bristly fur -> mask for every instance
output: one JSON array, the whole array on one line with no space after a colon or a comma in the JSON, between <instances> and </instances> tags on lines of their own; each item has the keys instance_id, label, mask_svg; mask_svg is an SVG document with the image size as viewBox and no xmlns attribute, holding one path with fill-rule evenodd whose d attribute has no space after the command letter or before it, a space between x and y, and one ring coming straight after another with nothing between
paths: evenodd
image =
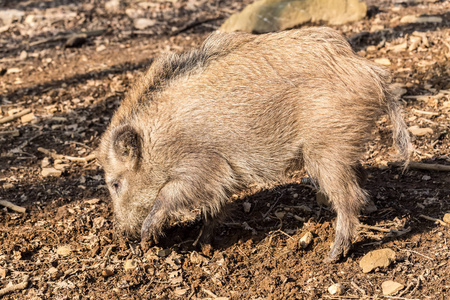
<instances>
[{"instance_id":1,"label":"bristly fur","mask_svg":"<svg viewBox=\"0 0 450 300\"><path fill-rule=\"evenodd\" d=\"M116 113L102 139L99 152L113 200L116 218L126 232L135 233L140 231L144 239L157 239L170 219L200 208L206 218L217 216L229 196L254 183L273 185L283 181L288 170L306 169L309 174L316 179L322 192L328 195L337 213L336 240L328 258L333 261L347 253L357 229L359 211L368 196L358 183L358 163L376 120L382 114L387 112L393 124L393 140L405 162L409 159L411 145L399 104L389 91L390 74L387 70L355 54L346 40L337 32L328 28L310 28L261 35L214 33L206 40L200 49L180 54L170 54L156 59L144 76L132 88Z\"/></svg>"}]
</instances>

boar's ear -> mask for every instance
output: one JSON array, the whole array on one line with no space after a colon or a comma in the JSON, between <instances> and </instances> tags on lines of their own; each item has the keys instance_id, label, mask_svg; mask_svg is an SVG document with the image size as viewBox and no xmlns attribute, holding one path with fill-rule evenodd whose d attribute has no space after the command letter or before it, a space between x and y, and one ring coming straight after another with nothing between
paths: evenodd
<instances>
[{"instance_id":1,"label":"boar's ear","mask_svg":"<svg viewBox=\"0 0 450 300\"><path fill-rule=\"evenodd\" d=\"M112 148L115 158L125 163L129 163L134 166L140 158L141 154L141 138L137 131L133 127L129 125L124 125L115 129L112 135Z\"/></svg>"}]
</instances>

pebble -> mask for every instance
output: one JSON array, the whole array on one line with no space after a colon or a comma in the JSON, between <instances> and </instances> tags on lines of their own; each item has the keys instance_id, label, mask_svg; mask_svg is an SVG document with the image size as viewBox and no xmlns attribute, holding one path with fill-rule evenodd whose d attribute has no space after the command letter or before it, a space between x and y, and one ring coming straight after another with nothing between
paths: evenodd
<instances>
[{"instance_id":1,"label":"pebble","mask_svg":"<svg viewBox=\"0 0 450 300\"><path fill-rule=\"evenodd\" d=\"M421 37L413 36L410 39L410 45L408 49L409 51L413 51L417 49L420 44L422 40L422 38Z\"/></svg>"},{"instance_id":2,"label":"pebble","mask_svg":"<svg viewBox=\"0 0 450 300\"><path fill-rule=\"evenodd\" d=\"M106 10L111 13L118 12L120 8L120 0L111 0L107 2L106 1L105 6L104 4Z\"/></svg>"},{"instance_id":3,"label":"pebble","mask_svg":"<svg viewBox=\"0 0 450 300\"><path fill-rule=\"evenodd\" d=\"M306 248L312 242L313 238L313 237L312 233L308 231L308 232L305 233L299 241L299 244L301 248Z\"/></svg>"},{"instance_id":4,"label":"pebble","mask_svg":"<svg viewBox=\"0 0 450 300\"><path fill-rule=\"evenodd\" d=\"M361 260L359 264L365 274L366 273L370 272L373 270L380 267L388 267L395 259L395 252L388 248L384 248L386 249L383 249L372 251L366 254Z\"/></svg>"},{"instance_id":5,"label":"pebble","mask_svg":"<svg viewBox=\"0 0 450 300\"><path fill-rule=\"evenodd\" d=\"M400 283L390 280L388 281L383 282L381 286L382 288L383 295L387 296L390 295L394 294L404 288L404 285Z\"/></svg>"},{"instance_id":6,"label":"pebble","mask_svg":"<svg viewBox=\"0 0 450 300\"><path fill-rule=\"evenodd\" d=\"M51 267L47 272L52 280L56 280L61 277L62 273L56 268L55 267Z\"/></svg>"},{"instance_id":7,"label":"pebble","mask_svg":"<svg viewBox=\"0 0 450 300\"><path fill-rule=\"evenodd\" d=\"M410 133L416 136L423 136L428 134L432 134L433 133L433 129L426 127L428 128L420 128L419 126L415 125L410 127L409 126L408 130Z\"/></svg>"},{"instance_id":8,"label":"pebble","mask_svg":"<svg viewBox=\"0 0 450 300\"><path fill-rule=\"evenodd\" d=\"M48 157L46 157L42 159L41 163L41 167L44 168L45 168L50 165L50 162Z\"/></svg>"},{"instance_id":9,"label":"pebble","mask_svg":"<svg viewBox=\"0 0 450 300\"><path fill-rule=\"evenodd\" d=\"M43 168L41 173L43 177L57 177L61 176L62 172L61 170L58 170L54 168Z\"/></svg>"},{"instance_id":10,"label":"pebble","mask_svg":"<svg viewBox=\"0 0 450 300\"><path fill-rule=\"evenodd\" d=\"M339 283L331 285L328 289L328 292L332 295L342 295L344 291L344 287Z\"/></svg>"},{"instance_id":11,"label":"pebble","mask_svg":"<svg viewBox=\"0 0 450 300\"><path fill-rule=\"evenodd\" d=\"M71 254L72 250L70 245L65 245L58 247L58 249L56 251L57 254L61 256L69 256Z\"/></svg>"},{"instance_id":12,"label":"pebble","mask_svg":"<svg viewBox=\"0 0 450 300\"><path fill-rule=\"evenodd\" d=\"M427 181L431 179L431 176L427 175L423 175L425 176L422 176L422 180Z\"/></svg>"},{"instance_id":13,"label":"pebble","mask_svg":"<svg viewBox=\"0 0 450 300\"><path fill-rule=\"evenodd\" d=\"M34 120L34 113L30 113L28 114L27 114L21 117L21 121L22 123L26 123L30 122Z\"/></svg>"},{"instance_id":14,"label":"pebble","mask_svg":"<svg viewBox=\"0 0 450 300\"><path fill-rule=\"evenodd\" d=\"M103 277L108 277L113 275L114 273L113 269L111 268L107 268L103 269L101 274L102 274Z\"/></svg>"},{"instance_id":15,"label":"pebble","mask_svg":"<svg viewBox=\"0 0 450 300\"><path fill-rule=\"evenodd\" d=\"M443 218L443 221L450 224L450 213L446 213Z\"/></svg>"},{"instance_id":16,"label":"pebble","mask_svg":"<svg viewBox=\"0 0 450 300\"><path fill-rule=\"evenodd\" d=\"M407 42L405 41L404 43L396 45L389 46L388 49L389 50L394 52L395 53L401 52L406 50L407 48Z\"/></svg>"},{"instance_id":17,"label":"pebble","mask_svg":"<svg viewBox=\"0 0 450 300\"><path fill-rule=\"evenodd\" d=\"M155 25L156 23L156 21L149 19L143 18L139 18L134 20L134 27L137 29L142 30L150 27Z\"/></svg>"},{"instance_id":18,"label":"pebble","mask_svg":"<svg viewBox=\"0 0 450 300\"><path fill-rule=\"evenodd\" d=\"M125 272L130 272L136 269L137 267L137 262L135 260L131 259L127 260L126 260L123 267Z\"/></svg>"},{"instance_id":19,"label":"pebble","mask_svg":"<svg viewBox=\"0 0 450 300\"><path fill-rule=\"evenodd\" d=\"M172 251L171 249L162 249L164 250L159 250L157 253L158 256L161 257L165 257L169 255Z\"/></svg>"},{"instance_id":20,"label":"pebble","mask_svg":"<svg viewBox=\"0 0 450 300\"><path fill-rule=\"evenodd\" d=\"M0 268L0 278L6 278L6 277L8 274L8 269L4 268Z\"/></svg>"},{"instance_id":21,"label":"pebble","mask_svg":"<svg viewBox=\"0 0 450 300\"><path fill-rule=\"evenodd\" d=\"M389 66L391 65L391 61L387 58L381 58L373 60L375 61L375 63L385 66Z\"/></svg>"},{"instance_id":22,"label":"pebble","mask_svg":"<svg viewBox=\"0 0 450 300\"><path fill-rule=\"evenodd\" d=\"M28 55L28 53L24 50L20 53L19 58L19 60L23 60L27 59Z\"/></svg>"},{"instance_id":23,"label":"pebble","mask_svg":"<svg viewBox=\"0 0 450 300\"><path fill-rule=\"evenodd\" d=\"M251 208L251 203L247 202L243 202L243 209L245 213L249 213Z\"/></svg>"},{"instance_id":24,"label":"pebble","mask_svg":"<svg viewBox=\"0 0 450 300\"><path fill-rule=\"evenodd\" d=\"M96 52L100 52L106 50L106 46L105 45L101 45L96 48Z\"/></svg>"}]
</instances>

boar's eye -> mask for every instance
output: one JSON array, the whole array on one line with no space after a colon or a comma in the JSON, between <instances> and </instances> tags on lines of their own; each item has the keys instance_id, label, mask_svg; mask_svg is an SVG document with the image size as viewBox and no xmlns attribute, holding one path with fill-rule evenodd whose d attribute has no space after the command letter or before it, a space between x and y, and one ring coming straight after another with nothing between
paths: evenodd
<instances>
[{"instance_id":1,"label":"boar's eye","mask_svg":"<svg viewBox=\"0 0 450 300\"><path fill-rule=\"evenodd\" d=\"M121 185L120 181L113 181L109 183L110 189L116 193L118 193L121 187Z\"/></svg>"}]
</instances>

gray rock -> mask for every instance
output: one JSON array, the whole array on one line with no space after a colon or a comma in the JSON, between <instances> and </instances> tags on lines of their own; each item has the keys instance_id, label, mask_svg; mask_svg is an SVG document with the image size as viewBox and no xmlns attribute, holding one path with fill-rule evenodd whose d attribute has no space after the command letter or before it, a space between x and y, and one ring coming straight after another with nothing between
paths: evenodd
<instances>
[{"instance_id":1,"label":"gray rock","mask_svg":"<svg viewBox=\"0 0 450 300\"><path fill-rule=\"evenodd\" d=\"M233 15L220 27L219 31L228 32L239 31L260 33L276 31L287 29L308 22L315 22L324 21L330 24L337 25L359 20L366 16L367 8L365 3L358 0L260 0L249 5L241 12Z\"/></svg>"}]
</instances>

